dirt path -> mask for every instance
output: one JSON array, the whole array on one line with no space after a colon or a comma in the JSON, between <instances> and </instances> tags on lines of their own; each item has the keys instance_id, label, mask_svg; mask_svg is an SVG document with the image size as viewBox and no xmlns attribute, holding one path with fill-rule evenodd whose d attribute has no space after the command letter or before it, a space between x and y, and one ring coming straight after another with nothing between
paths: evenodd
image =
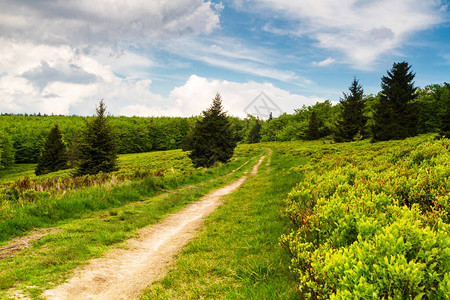
<instances>
[{"instance_id":1,"label":"dirt path","mask_svg":"<svg viewBox=\"0 0 450 300\"><path fill-rule=\"evenodd\" d=\"M9 257L13 257L19 252L25 249L30 247L37 241L49 234L63 230L60 228L44 228L42 229L38 229L32 232L26 236L16 237L12 239L5 245L0 247L0 260ZM174 190L168 190L167 192L151 197L147 200L139 202L134 202L126 204L132 206L143 205L147 203L155 200L155 198L159 198L166 197L170 195L178 192L195 188L195 184L178 188ZM229 173L219 177L230 176L253 160L255 158L252 158L241 165L237 168L233 170Z\"/></svg>"},{"instance_id":2,"label":"dirt path","mask_svg":"<svg viewBox=\"0 0 450 300\"><path fill-rule=\"evenodd\" d=\"M222 196L235 191L247 178L247 174L239 179L203 197L198 201L189 205L178 212L165 218L161 223L141 229L138 237L128 241L128 249L113 249L103 258L95 259L82 269L76 270L74 276L67 282L51 290L45 291L42 295L48 299L137 299L144 288L154 281L163 277L166 273L176 254L198 233L198 229L203 223L205 218L220 205ZM262 156L249 174L256 174L259 166L266 156Z\"/></svg>"}]
</instances>

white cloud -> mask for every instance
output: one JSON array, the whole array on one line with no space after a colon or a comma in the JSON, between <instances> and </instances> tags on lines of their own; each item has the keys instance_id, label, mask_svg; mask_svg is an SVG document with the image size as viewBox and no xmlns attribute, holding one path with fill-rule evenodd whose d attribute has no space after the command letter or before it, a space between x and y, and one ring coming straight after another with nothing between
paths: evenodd
<instances>
[{"instance_id":1,"label":"white cloud","mask_svg":"<svg viewBox=\"0 0 450 300\"><path fill-rule=\"evenodd\" d=\"M253 81L244 83L233 82L222 80L210 80L196 75L192 75L183 86L176 87L171 92L168 98L163 100L167 105L164 107L150 103L146 104L143 102L126 106L121 112L125 115L134 115L143 116L156 115L179 116L189 116L198 115L210 106L217 92L221 95L224 108L230 115L241 117L247 117L246 107L263 91L276 105L282 112L292 113L303 105L312 105L318 102L324 101L324 99L317 97L308 97L296 94L292 94L285 90L280 89L269 83L258 83ZM278 116L279 112L274 110L274 116Z\"/></svg>"},{"instance_id":2,"label":"white cloud","mask_svg":"<svg viewBox=\"0 0 450 300\"><path fill-rule=\"evenodd\" d=\"M440 7L436 1L408 0L378 0L374 1L354 0L337 1L333 0L304 0L300 1L280 0L265 0L261 1L253 1L248 5L255 5L262 9L281 12L287 17L298 22L298 30L289 30L289 34L305 35L317 40L317 46L333 51L339 51L345 55L348 62L359 68L368 68L383 54L401 46L407 37L412 33L429 28L443 21L443 14L439 12ZM276 28L271 31L277 32Z\"/></svg>"},{"instance_id":3,"label":"white cloud","mask_svg":"<svg viewBox=\"0 0 450 300\"><path fill-rule=\"evenodd\" d=\"M176 103L177 110L185 116L193 115L197 115L210 106L216 93L220 93L222 97L224 109L231 115L242 117L246 116L246 108L262 91L280 108L282 112L292 113L294 109L299 108L303 105L310 105L314 104L318 101L324 101L324 99L317 97L308 97L296 94L292 94L285 90L276 87L270 83L259 83L251 81L244 83L232 82L221 80L209 80L205 78L194 75L192 75L183 86L175 88L170 94L169 98Z\"/></svg>"},{"instance_id":4,"label":"white cloud","mask_svg":"<svg viewBox=\"0 0 450 300\"><path fill-rule=\"evenodd\" d=\"M324 67L322 66L327 66L333 64L335 62L335 58L329 57L324 60L317 62L313 62L313 65L319 66Z\"/></svg>"},{"instance_id":5,"label":"white cloud","mask_svg":"<svg viewBox=\"0 0 450 300\"><path fill-rule=\"evenodd\" d=\"M69 45L73 47L100 46L117 47L121 42L136 43L150 40L159 41L186 35L209 34L220 26L219 14L220 8L208 1L198 0L173 1L167 0L158 1L136 0L132 1L122 0L109 1L97 0L34 1L20 1L8 0L0 2L0 36L15 39L55 45Z\"/></svg>"},{"instance_id":6,"label":"white cloud","mask_svg":"<svg viewBox=\"0 0 450 300\"><path fill-rule=\"evenodd\" d=\"M109 112L115 115L135 116L187 116L198 115L211 105L212 99L217 92L221 94L225 110L231 115L242 117L246 116L246 108L262 91L284 112L290 113L304 105L311 105L324 99L317 97L308 97L290 93L269 83L258 83L253 81L242 83L219 80L210 80L194 75L189 78L184 85L174 88L166 98L151 91L151 80L124 79L111 75L110 79L82 85L66 82L51 82L42 90L29 81L19 76L8 75L0 77L0 111L18 113L74 114L81 115L93 115L99 100L104 98Z\"/></svg>"}]
</instances>

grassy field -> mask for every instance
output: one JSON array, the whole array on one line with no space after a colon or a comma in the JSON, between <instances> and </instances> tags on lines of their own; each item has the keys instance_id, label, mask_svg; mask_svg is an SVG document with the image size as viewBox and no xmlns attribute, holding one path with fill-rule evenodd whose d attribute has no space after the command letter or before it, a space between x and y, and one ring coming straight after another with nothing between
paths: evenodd
<instances>
[{"instance_id":1,"label":"grassy field","mask_svg":"<svg viewBox=\"0 0 450 300\"><path fill-rule=\"evenodd\" d=\"M427 135L400 141L373 143L368 141L334 144L328 141L268 143L239 146L231 163L208 169L194 169L187 164L183 153L177 151L126 156L120 157L124 174L136 174L112 185L107 181L80 189L47 192L47 196L33 201L21 199L2 202L0 232L3 241L37 227L56 227L62 230L48 235L14 257L0 260L0 298L4 298L12 286L36 297L45 289L62 282L73 269L133 236L138 228L155 223L168 213L174 212L212 190L226 184L239 177L256 163L256 157L273 149L269 165L264 160L257 175L251 177L235 192L225 197L225 202L208 218L200 235L188 244L178 256L173 268L166 277L148 287L142 299L280 299L325 298L344 299L356 294L359 298L376 299L383 297L395 299L444 299L450 295L450 238L449 234L450 198L450 142ZM252 162L231 175L225 176L248 160ZM24 167L16 173L26 172Z\"/></svg>"},{"instance_id":2,"label":"grassy field","mask_svg":"<svg viewBox=\"0 0 450 300\"><path fill-rule=\"evenodd\" d=\"M123 155L119 157L119 170L111 174L103 174L79 177L70 177L70 170L61 171L37 177L23 177L4 183L0 190L0 244L14 236L21 235L34 228L54 226L59 222L66 219L80 218L86 213L120 206L130 202L138 201L144 197L152 196L163 191L194 184L226 174L256 154L256 147L242 146L237 149L232 162L228 164L209 169L195 169L186 154L180 150L146 153L130 155ZM18 165L12 170L21 170L17 174L30 172Z\"/></svg>"},{"instance_id":3,"label":"grassy field","mask_svg":"<svg viewBox=\"0 0 450 300\"><path fill-rule=\"evenodd\" d=\"M247 180L241 188L225 198L225 203L208 218L203 233L188 245L179 256L174 269L163 279L149 287L142 297L144 299L250 299L295 299L297 296L293 279L288 270L289 258L279 245L279 237L288 230L288 220L280 215L284 205L283 201L287 194L296 183L302 180L302 174L291 170L292 165L302 165L305 161L303 157L281 154L275 151L270 159L270 165L266 164L267 158L260 167L258 175Z\"/></svg>"},{"instance_id":4,"label":"grassy field","mask_svg":"<svg viewBox=\"0 0 450 300\"><path fill-rule=\"evenodd\" d=\"M237 178L255 163L251 158L258 154L259 148L244 146L236 151L236 155L230 163L209 169L197 169L183 176L169 176L159 177L149 176L143 179L133 180L122 184L93 186L61 193L21 205L2 202L1 234L2 240L6 241L17 234L25 235L35 228L54 227L62 230L48 235L37 242L32 247L19 252L16 256L0 260L0 298L6 297L8 289L13 287L22 289L34 296L39 295L45 287L62 281L77 266L84 263L89 259L100 256L110 247L114 246L135 234L136 229L155 223L167 214L176 211L188 203L196 200L212 189L217 188ZM225 176L248 160L252 162L231 175Z\"/></svg>"},{"instance_id":5,"label":"grassy field","mask_svg":"<svg viewBox=\"0 0 450 300\"><path fill-rule=\"evenodd\" d=\"M339 144L327 142L297 142L269 143L264 146L275 149L271 166L263 166L258 176L250 180L239 190L227 197L227 202L210 217L202 234L188 245L180 255L173 270L163 279L149 287L143 295L143 299L325 299L347 299L353 297L368 299L444 299L450 297L450 238L449 234L450 192L450 140L436 140L430 135L403 140L371 144L367 141Z\"/></svg>"}]
</instances>

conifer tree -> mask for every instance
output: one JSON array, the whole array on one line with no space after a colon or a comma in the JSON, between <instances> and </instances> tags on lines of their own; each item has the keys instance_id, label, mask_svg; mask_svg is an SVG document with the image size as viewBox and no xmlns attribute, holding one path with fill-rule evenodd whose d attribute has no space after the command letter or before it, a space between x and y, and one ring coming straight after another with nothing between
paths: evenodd
<instances>
[{"instance_id":1,"label":"conifer tree","mask_svg":"<svg viewBox=\"0 0 450 300\"><path fill-rule=\"evenodd\" d=\"M106 112L106 106L102 99L96 109L97 115L92 119L87 121L86 128L79 146L79 164L77 172L77 175L94 174L101 172L107 173L116 170L117 150L117 144L113 134L113 130L109 122Z\"/></svg>"},{"instance_id":2,"label":"conifer tree","mask_svg":"<svg viewBox=\"0 0 450 300\"><path fill-rule=\"evenodd\" d=\"M41 175L60 170L67 168L67 153L66 146L62 139L62 134L57 124L56 123L49 133L46 139L40 156L39 156L37 165L35 171L35 175Z\"/></svg>"},{"instance_id":3,"label":"conifer tree","mask_svg":"<svg viewBox=\"0 0 450 300\"><path fill-rule=\"evenodd\" d=\"M249 133L248 139L248 143L259 143L261 139L261 135L260 132L262 127L261 123L259 119L256 119L254 124Z\"/></svg>"},{"instance_id":4,"label":"conifer tree","mask_svg":"<svg viewBox=\"0 0 450 300\"><path fill-rule=\"evenodd\" d=\"M309 121L309 123L305 138L308 140L316 140L320 138L320 133L319 129L321 126L321 122L318 118L315 112L313 111L311 114Z\"/></svg>"},{"instance_id":5,"label":"conifer tree","mask_svg":"<svg viewBox=\"0 0 450 300\"><path fill-rule=\"evenodd\" d=\"M234 138L234 133L225 112L223 110L221 96L217 93L210 108L202 112L203 118L195 123L194 127L186 139L183 146L183 150L192 150L189 155L195 167L209 167L218 162L226 163L232 156L236 145Z\"/></svg>"},{"instance_id":6,"label":"conifer tree","mask_svg":"<svg viewBox=\"0 0 450 300\"><path fill-rule=\"evenodd\" d=\"M393 68L387 72L387 76L382 76L382 90L380 94L380 103L375 107L374 118L374 124L372 128L372 134L375 141L381 140L402 139L417 134L417 125L418 111L417 106L413 102L417 96L415 93L416 89L413 81L415 74L410 71L411 67L407 62L393 63Z\"/></svg>"},{"instance_id":7,"label":"conifer tree","mask_svg":"<svg viewBox=\"0 0 450 300\"><path fill-rule=\"evenodd\" d=\"M446 103L446 109L441 118L442 121L440 131L440 136L443 137L450 138L450 97L448 97ZM444 83L445 88L447 88L450 92L450 84L446 83Z\"/></svg>"},{"instance_id":8,"label":"conifer tree","mask_svg":"<svg viewBox=\"0 0 450 300\"><path fill-rule=\"evenodd\" d=\"M340 119L337 123L337 127L336 131L334 135L334 140L337 142L345 142L352 141L357 134L364 136L365 134L365 127L367 120L363 113L364 109L363 88L355 77L349 89L350 93L344 93L344 98L340 102L342 106L341 114Z\"/></svg>"}]
</instances>

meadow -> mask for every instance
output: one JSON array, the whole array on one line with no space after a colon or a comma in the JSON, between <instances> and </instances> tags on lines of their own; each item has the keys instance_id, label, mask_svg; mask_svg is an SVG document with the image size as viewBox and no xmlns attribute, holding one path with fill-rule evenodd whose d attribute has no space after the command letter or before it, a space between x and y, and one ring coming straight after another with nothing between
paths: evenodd
<instances>
[{"instance_id":1,"label":"meadow","mask_svg":"<svg viewBox=\"0 0 450 300\"><path fill-rule=\"evenodd\" d=\"M260 145L274 150L271 166L265 167L260 174L236 193L228 196L226 204L215 212L208 221L206 231L188 246L180 256L175 267L168 276L148 288L142 299L204 298L251 299L444 299L450 297L450 238L449 234L450 190L450 143L448 139L436 140L432 134L403 140L375 143L367 141L335 144L329 141L264 143Z\"/></svg>"},{"instance_id":2,"label":"meadow","mask_svg":"<svg viewBox=\"0 0 450 300\"><path fill-rule=\"evenodd\" d=\"M354 297L360 299L443 299L450 296L450 236L449 232L450 194L450 141L446 139L437 140L430 136L422 136L399 141L393 141L372 144L366 141L331 145L309 145L281 144L277 147L288 153L308 157L308 163L297 168L304 173L304 178L287 196L285 214L292 222L292 231L281 238L281 244L292 257L290 268L297 278L299 293L307 298L324 299L346 299Z\"/></svg>"},{"instance_id":3,"label":"meadow","mask_svg":"<svg viewBox=\"0 0 450 300\"><path fill-rule=\"evenodd\" d=\"M179 150L120 155L118 161L118 170L109 174L103 173L93 175L73 176L74 170L70 169L56 172L41 176L34 176L34 164L16 165L10 171L8 175L0 179L0 243L6 241L15 235L22 235L34 228L50 226L61 220L81 217L84 213L121 205L159 192L201 182L224 174L253 155L256 150L252 150L247 146L243 146L236 150L236 156L231 164L218 166L210 169L194 168L186 152Z\"/></svg>"},{"instance_id":4,"label":"meadow","mask_svg":"<svg viewBox=\"0 0 450 300\"><path fill-rule=\"evenodd\" d=\"M56 228L60 230L47 235L13 257L0 260L0 297L10 295L10 289L20 289L35 299L44 290L66 279L74 268L114 247L121 247L121 243L134 235L137 229L155 223L212 190L226 184L239 177L256 163L256 158L271 149L273 153L260 167L258 174L249 178L239 190L225 197L225 202L208 218L200 235L188 244L178 256L173 268L166 277L152 284L142 295L143 299L203 298L260 299L347 299L353 297L367 299L441 299L450 296L450 238L449 234L450 192L450 143L448 139L437 139L431 134L402 140L372 143L367 140L348 143L333 143L327 140L316 141L270 142L238 146L231 162L208 169L192 167L186 153L179 150L120 155L118 172L86 177L86 185L79 187L70 170L56 172L37 178L30 173L34 165L15 165L16 172L2 178L1 227L1 240L4 244L14 236L31 234L35 228ZM24 182L29 184L24 190L19 189ZM231 172L248 161L239 171Z\"/></svg>"}]
</instances>

